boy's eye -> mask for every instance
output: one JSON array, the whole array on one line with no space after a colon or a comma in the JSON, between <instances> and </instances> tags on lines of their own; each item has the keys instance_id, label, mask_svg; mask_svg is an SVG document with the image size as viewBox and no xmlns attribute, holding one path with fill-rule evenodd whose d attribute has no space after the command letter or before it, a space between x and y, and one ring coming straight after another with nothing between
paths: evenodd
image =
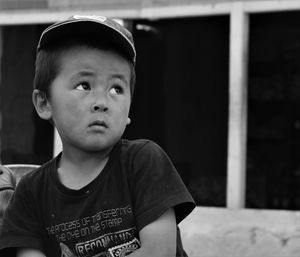
<instances>
[{"instance_id":1,"label":"boy's eye","mask_svg":"<svg viewBox=\"0 0 300 257\"><path fill-rule=\"evenodd\" d=\"M111 88L110 91L112 94L118 94L116 95L121 94L122 94L124 90L123 89L121 86L115 86Z\"/></svg>"},{"instance_id":2,"label":"boy's eye","mask_svg":"<svg viewBox=\"0 0 300 257\"><path fill-rule=\"evenodd\" d=\"M87 83L81 83L75 87L77 88L75 89L85 91L87 90L90 90L90 85Z\"/></svg>"}]
</instances>

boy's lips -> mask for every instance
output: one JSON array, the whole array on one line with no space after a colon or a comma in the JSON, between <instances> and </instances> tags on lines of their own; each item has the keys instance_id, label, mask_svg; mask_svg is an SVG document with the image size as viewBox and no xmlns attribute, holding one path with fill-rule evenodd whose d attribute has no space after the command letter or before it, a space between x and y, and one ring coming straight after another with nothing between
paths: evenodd
<instances>
[{"instance_id":1,"label":"boy's lips","mask_svg":"<svg viewBox=\"0 0 300 257\"><path fill-rule=\"evenodd\" d=\"M97 120L89 124L89 127L94 127L92 126L99 127L97 126L101 127L108 128L108 126L105 121L99 120Z\"/></svg>"}]
</instances>

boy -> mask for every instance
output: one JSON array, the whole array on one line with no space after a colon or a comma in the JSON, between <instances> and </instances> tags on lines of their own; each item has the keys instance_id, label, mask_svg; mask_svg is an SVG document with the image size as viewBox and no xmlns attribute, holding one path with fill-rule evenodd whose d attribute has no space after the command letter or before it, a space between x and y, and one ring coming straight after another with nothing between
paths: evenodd
<instances>
[{"instance_id":1,"label":"boy","mask_svg":"<svg viewBox=\"0 0 300 257\"><path fill-rule=\"evenodd\" d=\"M24 176L19 183L11 203L7 209L0 238L0 247L6 251L16 250L18 256L103 256L158 257L185 256L176 224L186 217L194 207L194 202L169 159L160 147L148 140L125 140L121 138L126 126L130 123L129 112L135 81L135 73L134 69L136 54L131 33L114 21L104 17L92 16L74 16L66 20L52 25L42 33L37 50L36 70L33 95L33 103L38 114L42 119L49 120L57 129L62 140L63 150L58 156L30 174Z\"/></svg>"}]
</instances>

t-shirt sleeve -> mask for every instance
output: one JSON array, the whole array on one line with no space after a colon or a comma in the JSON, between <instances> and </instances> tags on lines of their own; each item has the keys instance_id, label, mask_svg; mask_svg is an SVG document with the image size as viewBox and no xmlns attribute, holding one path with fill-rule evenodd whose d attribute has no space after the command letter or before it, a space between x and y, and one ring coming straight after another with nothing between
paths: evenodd
<instances>
[{"instance_id":1,"label":"t-shirt sleeve","mask_svg":"<svg viewBox=\"0 0 300 257\"><path fill-rule=\"evenodd\" d=\"M136 153L133 160L131 172L133 173L132 184L131 186L132 190L133 203L136 216L137 224L139 230L154 221L170 208L174 208L177 224L183 220L195 207L195 203L167 154L156 144L151 141L147 141Z\"/></svg>"},{"instance_id":2,"label":"t-shirt sleeve","mask_svg":"<svg viewBox=\"0 0 300 257\"><path fill-rule=\"evenodd\" d=\"M26 247L31 248L38 249L42 251L42 244L39 239L38 232L39 231L38 224L39 222L36 216L36 211L34 207L34 201L30 194L28 189L29 185L27 185L25 179L22 178L19 183L8 207L3 218L3 222L0 231L0 256L2 256L2 251L15 248L22 247Z\"/></svg>"}]
</instances>

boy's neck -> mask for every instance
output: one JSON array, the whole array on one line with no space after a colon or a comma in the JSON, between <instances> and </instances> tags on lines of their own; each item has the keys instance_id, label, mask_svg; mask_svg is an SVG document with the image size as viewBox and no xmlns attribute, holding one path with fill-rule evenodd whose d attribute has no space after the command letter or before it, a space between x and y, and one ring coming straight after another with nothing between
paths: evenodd
<instances>
[{"instance_id":1,"label":"boy's neck","mask_svg":"<svg viewBox=\"0 0 300 257\"><path fill-rule=\"evenodd\" d=\"M58 176L61 183L67 187L73 189L79 189L85 186L95 179L101 172L105 166L109 158L110 153L112 149L108 149L101 152L93 152L71 151L63 150L62 155L60 161L58 165Z\"/></svg>"}]
</instances>

